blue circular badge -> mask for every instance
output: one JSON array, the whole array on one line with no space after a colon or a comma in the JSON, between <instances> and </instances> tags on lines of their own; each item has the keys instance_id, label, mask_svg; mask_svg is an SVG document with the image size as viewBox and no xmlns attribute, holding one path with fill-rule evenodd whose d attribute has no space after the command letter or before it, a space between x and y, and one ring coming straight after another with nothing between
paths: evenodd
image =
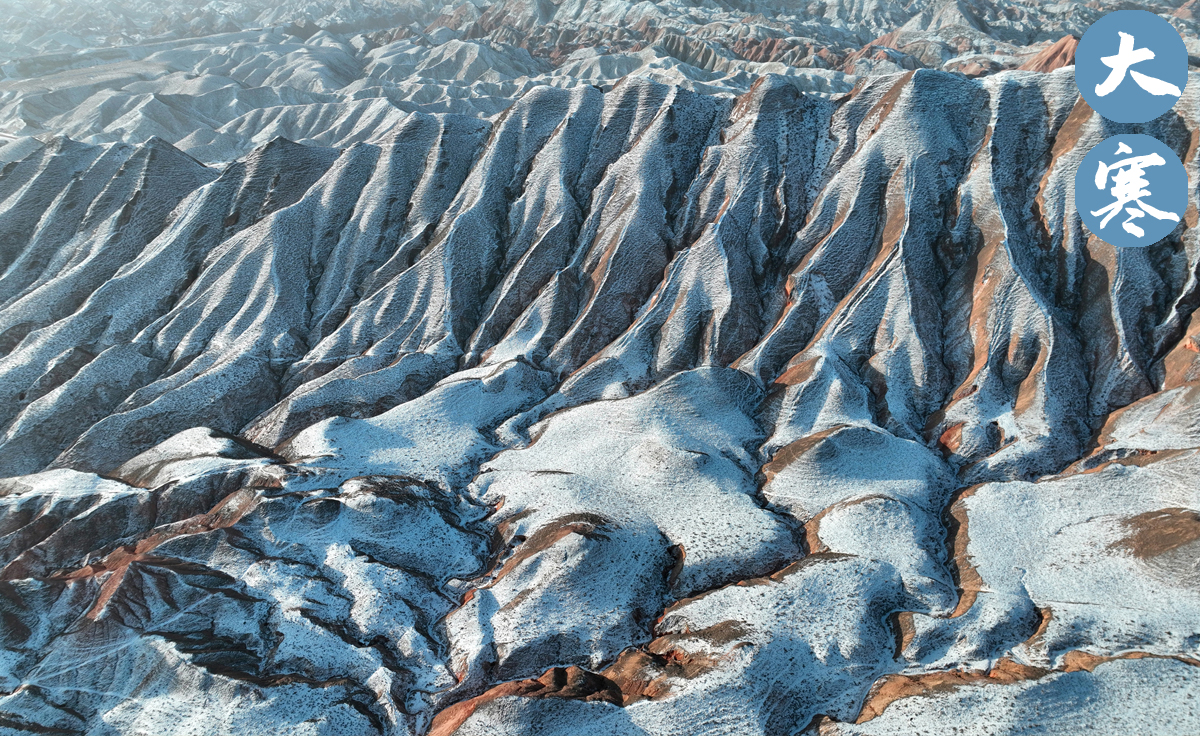
<instances>
[{"instance_id":1,"label":"blue circular badge","mask_svg":"<svg viewBox=\"0 0 1200 736\"><path fill-rule=\"evenodd\" d=\"M1110 13L1097 20L1086 32L1077 47L1075 58L1076 82L1080 92L1092 109L1104 117L1117 122L1132 123L1146 122L1164 114L1180 99L1188 77L1188 54L1180 34L1163 18L1144 10L1123 10Z\"/></svg>"},{"instance_id":2,"label":"blue circular badge","mask_svg":"<svg viewBox=\"0 0 1200 736\"><path fill-rule=\"evenodd\" d=\"M1118 247L1146 247L1166 237L1180 222L1188 205L1188 181L1186 171L1175 153L1156 138L1139 134L1123 134L1110 137L1091 149L1080 164L1075 177L1075 202L1078 213L1089 230L1103 241Z\"/></svg>"}]
</instances>

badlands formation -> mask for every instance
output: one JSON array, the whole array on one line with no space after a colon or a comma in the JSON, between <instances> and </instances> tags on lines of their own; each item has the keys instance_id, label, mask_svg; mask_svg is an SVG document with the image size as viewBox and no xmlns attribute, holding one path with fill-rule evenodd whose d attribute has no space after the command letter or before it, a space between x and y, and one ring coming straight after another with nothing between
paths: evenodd
<instances>
[{"instance_id":1,"label":"badlands formation","mask_svg":"<svg viewBox=\"0 0 1200 736\"><path fill-rule=\"evenodd\" d=\"M443 6L362 2L168 4L146 0L5 0L0 67L0 734L660 735L1194 734L1200 731L1200 156L1200 8L1195 0L1146 5L1179 28L1197 65L1175 110L1143 126L1108 123L1078 98L1072 68L1075 39L1110 6L1101 3L683 0L494 0ZM1192 181L1187 213L1171 236L1147 248L1115 250L1085 231L1074 209L1074 169L1093 144L1122 131L1151 133L1179 153Z\"/></svg>"}]
</instances>

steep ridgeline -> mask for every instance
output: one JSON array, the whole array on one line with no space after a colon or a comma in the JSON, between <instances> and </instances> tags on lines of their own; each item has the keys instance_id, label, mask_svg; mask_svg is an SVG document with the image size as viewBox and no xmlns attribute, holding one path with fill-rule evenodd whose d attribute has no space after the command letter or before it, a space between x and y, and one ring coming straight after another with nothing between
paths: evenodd
<instances>
[{"instance_id":1,"label":"steep ridgeline","mask_svg":"<svg viewBox=\"0 0 1200 736\"><path fill-rule=\"evenodd\" d=\"M733 100L628 77L612 89L536 87L495 119L409 113L368 142L339 151L275 140L221 169L204 166L162 141L94 146L59 138L0 172L0 733L519 733L726 734L938 732L947 719L992 729L1197 731L1200 601L1194 562L1200 539L1200 245L1196 230L1200 81L1194 77L1176 111L1142 127L1107 123L1078 99L1071 72L1005 72L976 81L934 70L865 79L840 98L805 96L786 78L767 76ZM1116 251L1083 231L1073 205L1074 170L1088 148L1115 132L1152 132L1178 152L1194 182L1188 212L1173 236L1148 248Z\"/></svg>"}]
</instances>

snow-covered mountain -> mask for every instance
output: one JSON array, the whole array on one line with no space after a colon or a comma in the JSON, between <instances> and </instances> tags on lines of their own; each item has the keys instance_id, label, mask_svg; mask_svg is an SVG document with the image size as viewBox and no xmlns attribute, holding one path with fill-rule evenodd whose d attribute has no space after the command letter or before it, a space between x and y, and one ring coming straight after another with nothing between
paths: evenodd
<instances>
[{"instance_id":1,"label":"snow-covered mountain","mask_svg":"<svg viewBox=\"0 0 1200 736\"><path fill-rule=\"evenodd\" d=\"M230 162L277 136L322 146L347 147L388 130L405 112L449 112L491 118L535 87L611 86L633 75L711 95L737 97L767 75L788 76L801 92L826 95L847 93L859 79L925 68L952 71L974 77L1017 68L1046 71L1072 64L1076 39L1108 7L1095 4L949 0L771 3L602 2L598 0L462 2L446 6L386 0L291 3L173 3L160 0L4 0L11 17L0 29L0 132L22 144L0 146L0 160L15 160L47 136L65 135L82 142L142 144L155 135L205 163ZM1148 5L1181 29L1198 66L1200 58L1195 2Z\"/></svg>"},{"instance_id":2,"label":"snow-covered mountain","mask_svg":"<svg viewBox=\"0 0 1200 736\"><path fill-rule=\"evenodd\" d=\"M1102 8L1073 5L565 3L427 7L361 3L175 6L15 4L0 100L0 330L0 734L632 734L1195 733L1200 726L1200 316L1199 73L1173 112L1143 126L1108 123L1078 98L1072 69L1073 39ZM1073 207L1075 167L1092 146L1114 132L1150 132L1178 152L1191 177L1190 208L1172 236L1146 249L1115 250L1085 231ZM1189 5L1159 9L1195 41ZM98 49L49 53L60 32Z\"/></svg>"}]
</instances>

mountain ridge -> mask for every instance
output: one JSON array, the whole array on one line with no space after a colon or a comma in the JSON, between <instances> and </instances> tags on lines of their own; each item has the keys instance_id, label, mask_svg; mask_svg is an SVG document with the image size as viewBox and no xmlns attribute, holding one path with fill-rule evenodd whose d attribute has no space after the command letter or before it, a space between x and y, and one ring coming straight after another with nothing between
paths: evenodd
<instances>
[{"instance_id":1,"label":"mountain ridge","mask_svg":"<svg viewBox=\"0 0 1200 736\"><path fill-rule=\"evenodd\" d=\"M1195 579L1197 426L1195 337L1200 284L1195 187L1177 231L1145 249L1113 249L1085 230L1073 209L1074 167L1091 146L1115 132L1150 132L1178 152L1193 178L1198 164L1195 74L1175 112L1144 125L1113 124L1090 111L1064 68L1049 72L1008 70L978 78L928 68L860 78L844 95L805 94L790 77L765 74L734 98L627 76L609 88L533 86L493 118L411 111L365 141L325 148L276 138L229 163L207 166L168 142L87 144L57 137L0 170L0 252L11 294L0 307L0 642L0 731L577 734L581 723L613 734L938 733L948 718L1003 733L1154 725L1183 734L1196 723ZM1059 707L1085 693L1089 707Z\"/></svg>"}]
</instances>

